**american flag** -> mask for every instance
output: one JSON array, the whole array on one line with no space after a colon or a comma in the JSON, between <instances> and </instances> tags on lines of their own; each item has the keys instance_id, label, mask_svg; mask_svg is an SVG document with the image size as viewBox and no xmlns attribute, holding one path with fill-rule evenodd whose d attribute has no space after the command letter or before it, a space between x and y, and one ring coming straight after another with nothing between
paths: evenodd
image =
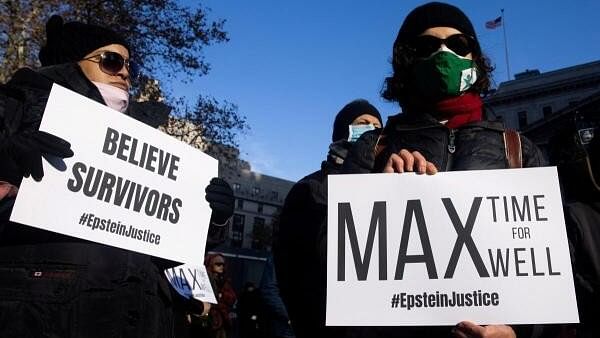
<instances>
[{"instance_id":1,"label":"american flag","mask_svg":"<svg viewBox=\"0 0 600 338\"><path fill-rule=\"evenodd\" d=\"M485 27L488 29L494 29L502 25L502 17L500 16L495 19L490 21L488 21L485 23Z\"/></svg>"}]
</instances>

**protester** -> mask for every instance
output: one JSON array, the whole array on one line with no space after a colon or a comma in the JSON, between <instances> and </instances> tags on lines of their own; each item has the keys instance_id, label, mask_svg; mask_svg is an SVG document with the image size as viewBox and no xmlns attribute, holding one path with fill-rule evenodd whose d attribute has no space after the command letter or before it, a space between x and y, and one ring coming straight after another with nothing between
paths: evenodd
<instances>
[{"instance_id":1,"label":"protester","mask_svg":"<svg viewBox=\"0 0 600 338\"><path fill-rule=\"evenodd\" d=\"M259 290L264 309L264 314L261 322L265 333L264 337L277 338L294 338L295 336L290 324L289 316L280 294L279 283L278 285L272 254L268 254L261 278ZM279 235L275 235L274 229L274 237Z\"/></svg>"},{"instance_id":2,"label":"protester","mask_svg":"<svg viewBox=\"0 0 600 338\"><path fill-rule=\"evenodd\" d=\"M325 335L325 296L326 274L326 243L318 241L319 236L325 236L327 215L327 175L339 173L346 155L354 142L363 132L381 127L381 116L377 109L365 100L359 99L349 103L340 110L334 121L332 140L327 158L321 165L321 169L305 177L293 186L285 200L280 219L279 237L276 247L275 257L276 269L282 297L289 313L293 329L297 337L317 337Z\"/></svg>"},{"instance_id":3,"label":"protester","mask_svg":"<svg viewBox=\"0 0 600 338\"><path fill-rule=\"evenodd\" d=\"M205 330L196 330L196 332L205 332L207 337L220 338L227 338L232 328L232 308L236 301L236 295L226 274L226 265L224 256L220 254L208 254L205 259L205 264L213 290L217 299L218 304L212 305L205 323L204 322Z\"/></svg>"},{"instance_id":4,"label":"protester","mask_svg":"<svg viewBox=\"0 0 600 338\"><path fill-rule=\"evenodd\" d=\"M580 324L573 326L547 326L543 337L564 337L566 332L571 332L575 327L577 338L600 337L600 311L597 306L600 302L600 139L597 128L587 122L585 126L569 125L565 127L563 132L554 137L550 143L550 160L552 165L557 165L565 206L565 218L570 247Z\"/></svg>"},{"instance_id":5,"label":"protester","mask_svg":"<svg viewBox=\"0 0 600 338\"><path fill-rule=\"evenodd\" d=\"M442 171L510 168L509 163L515 160L525 167L542 166L544 162L541 153L533 143L524 137L520 137L516 145L522 156L509 157L506 152L505 131L503 123L486 121L483 116L481 94L486 92L490 83L491 68L489 61L482 53L473 26L465 14L456 7L445 3L431 2L416 8L409 13L401 26L393 46L392 75L385 80L382 96L387 100L399 103L403 113L389 118L382 131L370 132L363 135L351 150L344 164L344 173L412 172L433 174ZM452 331L455 337L516 337L512 327L504 325L480 326L470 322L461 322L455 328L441 327L361 328L349 329L357 337L449 337Z\"/></svg>"},{"instance_id":6,"label":"protester","mask_svg":"<svg viewBox=\"0 0 600 338\"><path fill-rule=\"evenodd\" d=\"M239 297L237 309L238 309L238 314L240 333L240 338L264 338L267 336L263 326L264 323L263 318L262 304L260 292L252 282L247 282L244 286L243 290Z\"/></svg>"},{"instance_id":7,"label":"protester","mask_svg":"<svg viewBox=\"0 0 600 338\"><path fill-rule=\"evenodd\" d=\"M8 221L14 199L14 187L12 193L0 200L0 337L170 337L174 335L173 309L174 305L173 292L163 274L163 270L175 263L146 255L26 226ZM17 71L8 83L0 87L0 180L18 188L23 177L31 176L38 181L43 179L42 157L66 158L74 155L68 142L58 137L38 130L52 84L56 83L98 102L155 126L166 120L169 110L166 106L153 104L141 105L129 102L130 74L130 46L120 35L109 29L79 22L64 23L59 16L53 16L46 25L46 43L40 51L39 57L43 67L37 70L25 68ZM224 224L233 212L233 197L231 189L223 180L213 179L206 190L206 197L213 211L211 223ZM202 303L183 302L191 307L198 307L202 311ZM31 205L32 212L44 206ZM84 124L73 128L87 128Z\"/></svg>"}]
</instances>

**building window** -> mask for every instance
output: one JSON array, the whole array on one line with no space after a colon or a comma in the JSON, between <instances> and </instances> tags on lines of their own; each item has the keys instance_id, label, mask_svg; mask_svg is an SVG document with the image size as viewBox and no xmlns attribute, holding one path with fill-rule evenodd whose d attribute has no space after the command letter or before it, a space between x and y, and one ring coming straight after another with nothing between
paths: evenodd
<instances>
[{"instance_id":1,"label":"building window","mask_svg":"<svg viewBox=\"0 0 600 338\"><path fill-rule=\"evenodd\" d=\"M237 183L234 183L233 186L233 190L236 191L240 190L241 188L241 184Z\"/></svg>"},{"instance_id":2,"label":"building window","mask_svg":"<svg viewBox=\"0 0 600 338\"><path fill-rule=\"evenodd\" d=\"M550 106L544 106L543 109L543 114L544 118L545 118L552 114L552 107Z\"/></svg>"},{"instance_id":3,"label":"building window","mask_svg":"<svg viewBox=\"0 0 600 338\"><path fill-rule=\"evenodd\" d=\"M258 195L260 192L260 188L258 187L254 187L253 190L253 195Z\"/></svg>"},{"instance_id":4,"label":"building window","mask_svg":"<svg viewBox=\"0 0 600 338\"><path fill-rule=\"evenodd\" d=\"M527 111L521 111L519 112L518 113L518 123L519 129L524 129L527 125Z\"/></svg>"},{"instance_id":5,"label":"building window","mask_svg":"<svg viewBox=\"0 0 600 338\"><path fill-rule=\"evenodd\" d=\"M263 205L262 203L258 203L257 212L259 213L263 213Z\"/></svg>"},{"instance_id":6,"label":"building window","mask_svg":"<svg viewBox=\"0 0 600 338\"><path fill-rule=\"evenodd\" d=\"M231 244L234 247L241 247L243 242L244 229L245 217L244 215L236 214L235 213L233 218Z\"/></svg>"},{"instance_id":7,"label":"building window","mask_svg":"<svg viewBox=\"0 0 600 338\"><path fill-rule=\"evenodd\" d=\"M252 248L258 250L263 250L269 242L270 238L269 234L267 233L267 229L265 225L265 219L261 217L254 217L253 233Z\"/></svg>"},{"instance_id":8,"label":"building window","mask_svg":"<svg viewBox=\"0 0 600 338\"><path fill-rule=\"evenodd\" d=\"M278 197L278 192L276 191L271 191L270 198L273 200L277 200L279 196Z\"/></svg>"},{"instance_id":9,"label":"building window","mask_svg":"<svg viewBox=\"0 0 600 338\"><path fill-rule=\"evenodd\" d=\"M254 217L254 224L255 228L257 226L264 226L265 222L265 219L261 217Z\"/></svg>"},{"instance_id":10,"label":"building window","mask_svg":"<svg viewBox=\"0 0 600 338\"><path fill-rule=\"evenodd\" d=\"M243 209L244 205L244 200L242 199L237 199L237 208L239 209Z\"/></svg>"}]
</instances>

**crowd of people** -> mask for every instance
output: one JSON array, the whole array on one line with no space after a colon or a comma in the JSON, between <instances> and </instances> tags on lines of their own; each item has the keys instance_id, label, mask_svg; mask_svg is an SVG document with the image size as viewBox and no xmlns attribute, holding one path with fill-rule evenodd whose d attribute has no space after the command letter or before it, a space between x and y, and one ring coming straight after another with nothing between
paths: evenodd
<instances>
[{"instance_id":1,"label":"crowd of people","mask_svg":"<svg viewBox=\"0 0 600 338\"><path fill-rule=\"evenodd\" d=\"M44 180L43 157L69 158L74 154L68 141L38 129L52 85L57 84L155 127L165 123L170 109L163 103L150 102L140 103L129 100L131 51L128 43L112 29L79 22L66 22L54 15L46 25L46 42L39 52L40 69L22 68L0 88L0 337L231 337L236 322L240 337L454 337L503 338L526 337L600 337L597 308L600 301L600 137L582 133L576 123L555 137L549 163L534 143L520 135L517 161L508 155L507 132L502 122L487 120L482 98L490 88L492 64L482 51L471 21L457 6L432 1L412 10L402 23L392 48L392 74L385 79L381 97L398 104L402 112L383 123L379 110L362 98L346 104L334 118L331 145L320 169L297 182L288 194L280 218L279 233L274 242L274 257L267 258L259 285L248 283L236 293L227 272L224 254L206 254L205 264L218 304L211 304L184 298L174 291L162 272L176 262L9 222L9 217L23 177ZM452 327L423 326L405 327L329 327L325 326L327 237L327 176L334 174L387 173L413 172L430 175L445 171L538 167L557 164L561 182L581 324L545 326L521 325L480 325L465 320ZM234 195L226 181L215 177L206 188L206 199L212 210L209 234L219 233L222 238L210 241L213 246L222 241L223 227L233 215Z\"/></svg>"}]
</instances>

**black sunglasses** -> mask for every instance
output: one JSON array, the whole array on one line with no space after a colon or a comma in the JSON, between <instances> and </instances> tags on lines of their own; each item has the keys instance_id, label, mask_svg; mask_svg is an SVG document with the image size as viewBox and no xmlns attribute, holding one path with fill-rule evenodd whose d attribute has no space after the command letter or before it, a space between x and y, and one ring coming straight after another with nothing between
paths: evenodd
<instances>
[{"instance_id":1,"label":"black sunglasses","mask_svg":"<svg viewBox=\"0 0 600 338\"><path fill-rule=\"evenodd\" d=\"M99 63L100 69L105 73L111 75L116 75L123 69L124 65L129 73L130 67L130 60L124 58L121 54L114 52L109 51L105 51L100 54L94 55L82 60L87 60Z\"/></svg>"},{"instance_id":2,"label":"black sunglasses","mask_svg":"<svg viewBox=\"0 0 600 338\"><path fill-rule=\"evenodd\" d=\"M226 264L219 262L213 264L216 266L223 266Z\"/></svg>"},{"instance_id":3,"label":"black sunglasses","mask_svg":"<svg viewBox=\"0 0 600 338\"><path fill-rule=\"evenodd\" d=\"M442 44L444 45L458 55L463 57L473 52L477 49L477 44L473 37L463 34L454 34L445 39L441 39L430 35L422 35L415 38L409 45L416 54L417 57L427 57L439 50Z\"/></svg>"}]
</instances>

